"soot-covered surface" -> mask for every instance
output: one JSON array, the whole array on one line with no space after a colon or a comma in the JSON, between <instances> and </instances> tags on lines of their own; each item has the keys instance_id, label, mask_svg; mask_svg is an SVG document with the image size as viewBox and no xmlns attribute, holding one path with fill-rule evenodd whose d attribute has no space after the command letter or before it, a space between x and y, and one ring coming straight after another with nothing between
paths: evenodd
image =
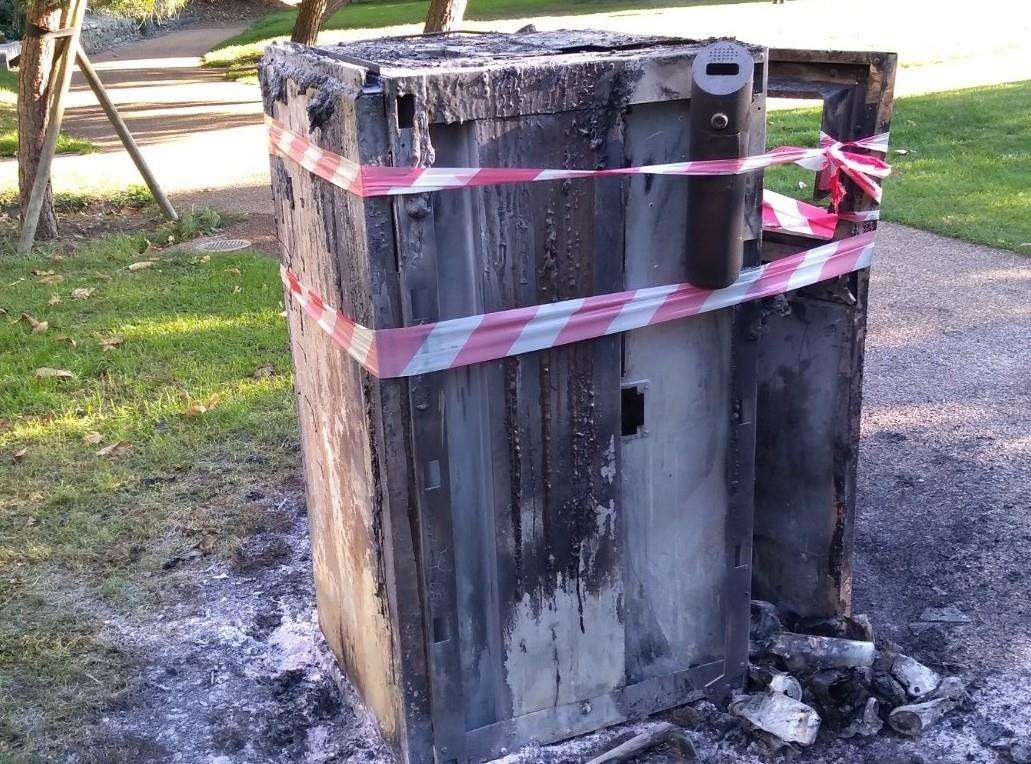
<instances>
[{"instance_id":1,"label":"soot-covered surface","mask_svg":"<svg viewBox=\"0 0 1031 764\"><path fill-rule=\"evenodd\" d=\"M596 30L562 30L542 32L504 33L454 33L344 42L317 48L331 56L337 54L364 61L381 67L400 70L435 68L457 69L473 67L501 68L521 62L539 63L541 56L580 54L639 56L643 49L684 48L699 49L701 45L683 38L625 34Z\"/></svg>"}]
</instances>

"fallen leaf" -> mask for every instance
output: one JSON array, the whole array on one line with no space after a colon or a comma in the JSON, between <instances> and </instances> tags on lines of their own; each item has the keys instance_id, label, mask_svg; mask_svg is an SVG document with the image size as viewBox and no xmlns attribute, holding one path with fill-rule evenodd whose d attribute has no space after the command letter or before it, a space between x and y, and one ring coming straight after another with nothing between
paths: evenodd
<instances>
[{"instance_id":1,"label":"fallen leaf","mask_svg":"<svg viewBox=\"0 0 1031 764\"><path fill-rule=\"evenodd\" d=\"M23 459L27 452L27 448L23 448L13 454L12 462L17 463Z\"/></svg>"},{"instance_id":2,"label":"fallen leaf","mask_svg":"<svg viewBox=\"0 0 1031 764\"><path fill-rule=\"evenodd\" d=\"M52 294L48 301L48 305L53 305L60 304L61 300L60 296L56 294Z\"/></svg>"},{"instance_id":3,"label":"fallen leaf","mask_svg":"<svg viewBox=\"0 0 1031 764\"><path fill-rule=\"evenodd\" d=\"M43 275L38 278L37 281L42 284L50 284L59 283L64 281L63 275L50 273L50 274Z\"/></svg>"},{"instance_id":4,"label":"fallen leaf","mask_svg":"<svg viewBox=\"0 0 1031 764\"><path fill-rule=\"evenodd\" d=\"M53 378L70 379L76 377L73 373L67 370L47 367L40 367L35 370L33 376L36 378Z\"/></svg>"},{"instance_id":5,"label":"fallen leaf","mask_svg":"<svg viewBox=\"0 0 1031 764\"><path fill-rule=\"evenodd\" d=\"M237 285L233 287L232 293L234 294L238 294L242 291L241 286Z\"/></svg>"},{"instance_id":6,"label":"fallen leaf","mask_svg":"<svg viewBox=\"0 0 1031 764\"><path fill-rule=\"evenodd\" d=\"M231 268L227 269L227 272L233 275L240 276L241 272L239 268L233 267L235 268Z\"/></svg>"},{"instance_id":7,"label":"fallen leaf","mask_svg":"<svg viewBox=\"0 0 1031 764\"><path fill-rule=\"evenodd\" d=\"M20 317L19 321L26 323L30 325L32 334L37 334L45 332L48 328L48 321L39 321L29 314L24 312L23 312Z\"/></svg>"},{"instance_id":8,"label":"fallen leaf","mask_svg":"<svg viewBox=\"0 0 1031 764\"><path fill-rule=\"evenodd\" d=\"M125 452L131 448L131 442L126 440L122 440L111 444L95 452L97 456L105 457L110 456L115 456Z\"/></svg>"},{"instance_id":9,"label":"fallen leaf","mask_svg":"<svg viewBox=\"0 0 1031 764\"><path fill-rule=\"evenodd\" d=\"M905 155L909 153L910 153L908 149L898 148L900 149L893 149L894 153L901 155Z\"/></svg>"},{"instance_id":10,"label":"fallen leaf","mask_svg":"<svg viewBox=\"0 0 1031 764\"><path fill-rule=\"evenodd\" d=\"M99 280L107 282L112 280L112 277L110 275L106 274L96 271L93 277Z\"/></svg>"},{"instance_id":11,"label":"fallen leaf","mask_svg":"<svg viewBox=\"0 0 1031 764\"><path fill-rule=\"evenodd\" d=\"M253 377L257 379L271 377L275 372L275 366L271 364L267 364L259 367L253 372Z\"/></svg>"},{"instance_id":12,"label":"fallen leaf","mask_svg":"<svg viewBox=\"0 0 1031 764\"><path fill-rule=\"evenodd\" d=\"M156 263L149 261L141 261L133 263L128 266L128 271L136 271L152 267Z\"/></svg>"},{"instance_id":13,"label":"fallen leaf","mask_svg":"<svg viewBox=\"0 0 1031 764\"><path fill-rule=\"evenodd\" d=\"M124 341L123 337L115 336L105 338L100 338L99 342L102 352L108 352L120 346Z\"/></svg>"},{"instance_id":14,"label":"fallen leaf","mask_svg":"<svg viewBox=\"0 0 1031 764\"><path fill-rule=\"evenodd\" d=\"M60 254L56 253L51 256L50 261L53 262L58 262L63 260L65 258Z\"/></svg>"},{"instance_id":15,"label":"fallen leaf","mask_svg":"<svg viewBox=\"0 0 1031 764\"><path fill-rule=\"evenodd\" d=\"M797 185L799 189L804 189L808 186L807 185L804 181L798 181Z\"/></svg>"},{"instance_id":16,"label":"fallen leaf","mask_svg":"<svg viewBox=\"0 0 1031 764\"><path fill-rule=\"evenodd\" d=\"M220 398L219 393L215 393L210 396L206 402L193 402L181 413L187 417L194 417L208 412L218 405Z\"/></svg>"},{"instance_id":17,"label":"fallen leaf","mask_svg":"<svg viewBox=\"0 0 1031 764\"><path fill-rule=\"evenodd\" d=\"M73 348L77 348L77 341L73 337L66 335L61 335L56 338L57 341L69 343Z\"/></svg>"},{"instance_id":18,"label":"fallen leaf","mask_svg":"<svg viewBox=\"0 0 1031 764\"><path fill-rule=\"evenodd\" d=\"M150 261L157 262L163 259L159 256L152 256L147 259Z\"/></svg>"},{"instance_id":19,"label":"fallen leaf","mask_svg":"<svg viewBox=\"0 0 1031 764\"><path fill-rule=\"evenodd\" d=\"M100 433L95 431L87 432L83 437L83 441L88 444L92 445L96 445L102 441L102 437Z\"/></svg>"},{"instance_id":20,"label":"fallen leaf","mask_svg":"<svg viewBox=\"0 0 1031 764\"><path fill-rule=\"evenodd\" d=\"M44 270L34 269L30 271L33 276L42 277L55 274L55 271L51 270Z\"/></svg>"},{"instance_id":21,"label":"fallen leaf","mask_svg":"<svg viewBox=\"0 0 1031 764\"><path fill-rule=\"evenodd\" d=\"M87 299L92 293L94 291L93 288L80 287L73 290L70 295L72 299L80 300Z\"/></svg>"}]
</instances>

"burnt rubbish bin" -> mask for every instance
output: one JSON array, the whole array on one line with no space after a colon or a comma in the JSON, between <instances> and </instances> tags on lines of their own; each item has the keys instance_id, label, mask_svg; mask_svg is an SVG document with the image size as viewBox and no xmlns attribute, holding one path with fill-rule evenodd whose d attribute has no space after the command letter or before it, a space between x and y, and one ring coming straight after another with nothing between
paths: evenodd
<instances>
[{"instance_id":1,"label":"burnt rubbish bin","mask_svg":"<svg viewBox=\"0 0 1031 764\"><path fill-rule=\"evenodd\" d=\"M401 757L410 762L483 760L533 741L552 742L709 695L718 698L740 683L746 669L755 452L759 305L747 303L691 318L498 360L399 379L381 379L352 362L303 311L288 310L310 521L319 619L330 645ZM706 43L598 32L422 35L317 48L272 45L260 69L266 112L299 136L364 166L603 168L682 161L701 146L692 144L692 66ZM689 234L689 185L682 177L636 176L487 186L396 197L363 197L322 180L288 159L272 156L272 178L283 260L302 282L362 325L381 330L688 280L702 247ZM747 84L732 116L733 152L755 154L764 150L766 49L739 45L733 61ZM721 192L735 200L730 263L702 259L717 278L760 261L760 178L751 175Z\"/></svg>"}]
</instances>

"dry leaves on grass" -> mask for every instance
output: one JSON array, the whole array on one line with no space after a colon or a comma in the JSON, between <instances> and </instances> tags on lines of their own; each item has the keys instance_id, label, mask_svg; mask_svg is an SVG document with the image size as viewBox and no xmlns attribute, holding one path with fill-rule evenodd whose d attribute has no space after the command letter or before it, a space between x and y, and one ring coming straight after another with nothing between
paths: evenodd
<instances>
[{"instance_id":1,"label":"dry leaves on grass","mask_svg":"<svg viewBox=\"0 0 1031 764\"><path fill-rule=\"evenodd\" d=\"M78 343L73 337L66 335L61 335L56 338L56 341L62 342L66 342L76 349Z\"/></svg>"},{"instance_id":2,"label":"dry leaves on grass","mask_svg":"<svg viewBox=\"0 0 1031 764\"><path fill-rule=\"evenodd\" d=\"M31 327L31 334L37 334L44 333L48 328L48 321L40 321L36 319L28 313L23 312L18 320L21 322L26 323Z\"/></svg>"},{"instance_id":3,"label":"dry leaves on grass","mask_svg":"<svg viewBox=\"0 0 1031 764\"><path fill-rule=\"evenodd\" d=\"M155 261L148 260L146 261L141 261L133 263L128 266L128 270L133 272L149 268L155 265Z\"/></svg>"},{"instance_id":4,"label":"dry leaves on grass","mask_svg":"<svg viewBox=\"0 0 1031 764\"><path fill-rule=\"evenodd\" d=\"M52 294L48 301L48 305L53 305L60 304L61 300L60 296L56 294Z\"/></svg>"},{"instance_id":5,"label":"dry leaves on grass","mask_svg":"<svg viewBox=\"0 0 1031 764\"><path fill-rule=\"evenodd\" d=\"M83 436L83 440L86 444L93 445L99 444L102 440L102 435L98 432L92 431L87 433Z\"/></svg>"},{"instance_id":6,"label":"dry leaves on grass","mask_svg":"<svg viewBox=\"0 0 1031 764\"><path fill-rule=\"evenodd\" d=\"M35 370L33 374L35 378L49 378L72 379L76 376L71 372L67 370L47 367L40 367Z\"/></svg>"},{"instance_id":7,"label":"dry leaves on grass","mask_svg":"<svg viewBox=\"0 0 1031 764\"><path fill-rule=\"evenodd\" d=\"M42 271L34 270L32 272L38 283L47 284L59 283L65 280L63 276L52 271Z\"/></svg>"},{"instance_id":8,"label":"dry leaves on grass","mask_svg":"<svg viewBox=\"0 0 1031 764\"><path fill-rule=\"evenodd\" d=\"M188 417L195 417L207 413L217 406L220 400L219 393L214 393L204 402L193 402L182 411L183 416Z\"/></svg>"},{"instance_id":9,"label":"dry leaves on grass","mask_svg":"<svg viewBox=\"0 0 1031 764\"><path fill-rule=\"evenodd\" d=\"M132 445L130 441L126 440L121 440L104 447L95 452L96 455L102 457L117 456L131 449Z\"/></svg>"},{"instance_id":10,"label":"dry leaves on grass","mask_svg":"<svg viewBox=\"0 0 1031 764\"><path fill-rule=\"evenodd\" d=\"M71 293L71 298L78 300L88 299L94 290L93 288L81 287L74 289Z\"/></svg>"},{"instance_id":11,"label":"dry leaves on grass","mask_svg":"<svg viewBox=\"0 0 1031 764\"><path fill-rule=\"evenodd\" d=\"M18 463L24 458L27 453L27 448L23 448L13 454L12 459L12 463Z\"/></svg>"},{"instance_id":12,"label":"dry leaves on grass","mask_svg":"<svg viewBox=\"0 0 1031 764\"><path fill-rule=\"evenodd\" d=\"M123 344L124 338L116 336L105 338L100 338L99 342L102 352L108 352L115 349Z\"/></svg>"},{"instance_id":13,"label":"dry leaves on grass","mask_svg":"<svg viewBox=\"0 0 1031 764\"><path fill-rule=\"evenodd\" d=\"M266 364L257 368L253 373L253 377L257 379L266 378L273 376L276 370L274 365L270 364Z\"/></svg>"},{"instance_id":14,"label":"dry leaves on grass","mask_svg":"<svg viewBox=\"0 0 1031 764\"><path fill-rule=\"evenodd\" d=\"M239 276L241 275L241 271L238 267L235 267L227 269L227 272L231 274L232 275Z\"/></svg>"},{"instance_id":15,"label":"dry leaves on grass","mask_svg":"<svg viewBox=\"0 0 1031 764\"><path fill-rule=\"evenodd\" d=\"M233 287L232 293L235 294L239 294L242 290L240 286L238 285L237 285Z\"/></svg>"}]
</instances>

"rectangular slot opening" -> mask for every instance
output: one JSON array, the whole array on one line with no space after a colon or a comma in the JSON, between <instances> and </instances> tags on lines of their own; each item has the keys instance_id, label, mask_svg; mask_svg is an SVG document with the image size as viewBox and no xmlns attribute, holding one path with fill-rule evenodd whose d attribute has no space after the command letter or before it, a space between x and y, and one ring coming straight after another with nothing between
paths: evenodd
<instances>
[{"instance_id":1,"label":"rectangular slot opening","mask_svg":"<svg viewBox=\"0 0 1031 764\"><path fill-rule=\"evenodd\" d=\"M433 625L433 639L434 643L438 643L446 641L449 637L448 622L443 616L435 616L432 621Z\"/></svg>"},{"instance_id":2,"label":"rectangular slot opening","mask_svg":"<svg viewBox=\"0 0 1031 764\"><path fill-rule=\"evenodd\" d=\"M711 62L706 65L706 74L718 76L736 76L739 72L739 64L730 62Z\"/></svg>"},{"instance_id":3,"label":"rectangular slot opening","mask_svg":"<svg viewBox=\"0 0 1031 764\"><path fill-rule=\"evenodd\" d=\"M397 96L397 111L398 127L402 129L414 127L415 108L415 96L412 94Z\"/></svg>"},{"instance_id":4,"label":"rectangular slot opening","mask_svg":"<svg viewBox=\"0 0 1031 764\"><path fill-rule=\"evenodd\" d=\"M441 483L441 472L439 460L429 460L426 464L424 472L424 490L432 490L440 487Z\"/></svg>"},{"instance_id":5,"label":"rectangular slot opening","mask_svg":"<svg viewBox=\"0 0 1031 764\"><path fill-rule=\"evenodd\" d=\"M643 434L645 410L645 397L643 388L634 384L633 386L623 387L621 391L621 435L625 437Z\"/></svg>"}]
</instances>

